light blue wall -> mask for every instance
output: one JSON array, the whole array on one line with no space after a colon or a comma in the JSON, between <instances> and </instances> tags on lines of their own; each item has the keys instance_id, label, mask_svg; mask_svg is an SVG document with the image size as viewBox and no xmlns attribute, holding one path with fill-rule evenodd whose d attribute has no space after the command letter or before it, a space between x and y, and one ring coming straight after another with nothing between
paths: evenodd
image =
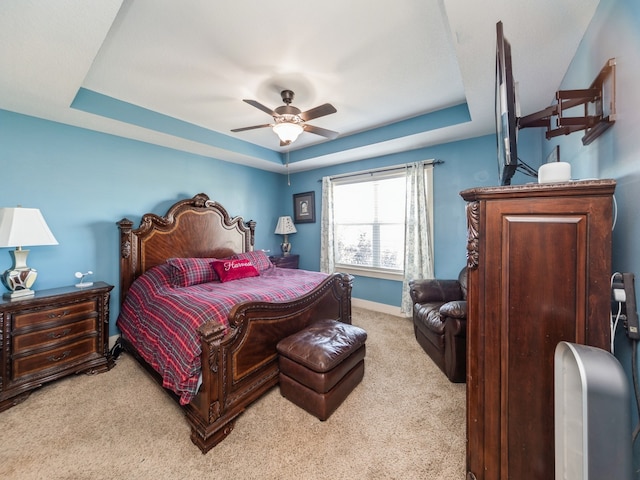
<instances>
[{"instance_id":1,"label":"light blue wall","mask_svg":"<svg viewBox=\"0 0 640 480\"><path fill-rule=\"evenodd\" d=\"M445 162L434 167L434 229L435 275L439 278L457 278L459 272L466 262L466 227L465 204L458 193L464 189L479 186L497 185L498 171L496 160L496 143L495 134L482 137L391 155L299 173L292 175L287 199L283 204L283 213L293 214L292 194L315 190L316 202L316 223L296 225L298 232L290 237L294 253L301 253L301 267L318 271L320 263L320 229L321 185L320 181L322 177L436 158ZM354 282L353 297L399 307L401 301L401 282L357 276Z\"/></svg>"},{"instance_id":2,"label":"light blue wall","mask_svg":"<svg viewBox=\"0 0 640 480\"><path fill-rule=\"evenodd\" d=\"M572 176L577 179L600 178L611 178L616 180L617 220L613 233L613 247L612 264L614 272L633 272L636 276L640 275L640 223L638 219L638 207L640 200L640 3L636 0L601 0L593 20L586 33L559 89L579 89L588 87L609 58L616 57L616 123L600 137L588 146L583 146L581 140L583 132L575 133L548 141L541 139L543 155L547 155L555 145L560 145L561 160L571 162ZM631 365L631 350L636 347L628 339L620 328L616 337L616 355L629 375L629 385L632 392ZM634 448L634 478L640 478L640 448L637 441ZM635 399L631 399L634 428L638 418Z\"/></svg>"},{"instance_id":3,"label":"light blue wall","mask_svg":"<svg viewBox=\"0 0 640 480\"><path fill-rule=\"evenodd\" d=\"M231 216L242 215L245 220L257 220L256 248L277 249L280 239L272 232L279 214L278 193L285 182L284 176L139 142L37 119L0 110L0 168L2 179L0 206L39 207L60 245L31 248L28 264L40 272L34 288L43 289L75 284L75 271L94 271L93 280L101 280L115 285L111 301L111 335L117 333L114 325L119 309L119 253L117 221L126 216L137 225L144 213L151 212L162 215L174 201L203 192L223 204ZM9 249L0 249L0 271L10 267Z\"/></svg>"},{"instance_id":4,"label":"light blue wall","mask_svg":"<svg viewBox=\"0 0 640 480\"><path fill-rule=\"evenodd\" d=\"M314 190L316 194L316 224L297 224L298 233L291 237L294 253L301 253L301 268L319 270L320 235L319 230L321 194L319 180L323 176L435 158L445 162L434 169L435 223L435 274L442 278L454 278L465 261L466 221L460 191L473 186L494 185L497 181L495 136L489 136L290 175L290 186L284 176L139 142L0 110L0 162L2 166L3 188L0 192L0 206L20 205L40 208L60 244L56 246L32 247L28 263L40 271L35 289L46 289L75 283L74 272L92 270L94 280L102 280L115 285L111 303L111 336L117 333L114 324L119 312L118 233L115 222L126 216L137 224L144 213L151 212L161 215L177 200L203 192L224 205L231 214L258 221L256 248L278 253L281 237L272 233L279 215L293 214L292 194ZM358 277L354 289L354 297L395 306L400 306L401 283ZM6 266L10 264L8 249L2 249Z\"/></svg>"}]
</instances>

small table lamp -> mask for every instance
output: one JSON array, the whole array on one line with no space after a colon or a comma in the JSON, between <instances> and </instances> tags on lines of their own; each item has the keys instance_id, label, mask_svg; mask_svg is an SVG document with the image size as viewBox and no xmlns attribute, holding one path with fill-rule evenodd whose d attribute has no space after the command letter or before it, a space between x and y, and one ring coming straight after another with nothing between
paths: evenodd
<instances>
[{"instance_id":1,"label":"small table lamp","mask_svg":"<svg viewBox=\"0 0 640 480\"><path fill-rule=\"evenodd\" d=\"M274 233L284 235L281 247L284 256L289 255L291 249L291 245L288 241L288 235L291 234L296 233L297 231L290 216L280 216Z\"/></svg>"},{"instance_id":2,"label":"small table lamp","mask_svg":"<svg viewBox=\"0 0 640 480\"><path fill-rule=\"evenodd\" d=\"M29 250L23 250L22 246L58 245L58 243L46 223L39 209L19 207L15 208L0 208L0 247L17 247L10 252L13 262L12 267L4 272L1 278L2 282L9 291L2 296L11 299L33 295L34 291L30 289L37 277L37 271L27 266L26 262Z\"/></svg>"}]
</instances>

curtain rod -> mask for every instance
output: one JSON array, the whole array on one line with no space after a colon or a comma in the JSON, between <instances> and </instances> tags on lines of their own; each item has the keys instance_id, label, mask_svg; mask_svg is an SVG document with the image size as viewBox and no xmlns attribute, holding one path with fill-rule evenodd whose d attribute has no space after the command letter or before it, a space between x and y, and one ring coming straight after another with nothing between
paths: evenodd
<instances>
[{"instance_id":1,"label":"curtain rod","mask_svg":"<svg viewBox=\"0 0 640 480\"><path fill-rule=\"evenodd\" d=\"M374 169L370 169L361 171L342 174L332 176L328 177L332 180L340 178L344 178L352 176L357 176L376 173L383 172L399 170L404 169L412 164L406 162L405 164L388 167L382 167ZM442 160L427 160L420 162L423 165L435 165L442 164L445 162ZM322 179L319 180L321 183Z\"/></svg>"}]
</instances>

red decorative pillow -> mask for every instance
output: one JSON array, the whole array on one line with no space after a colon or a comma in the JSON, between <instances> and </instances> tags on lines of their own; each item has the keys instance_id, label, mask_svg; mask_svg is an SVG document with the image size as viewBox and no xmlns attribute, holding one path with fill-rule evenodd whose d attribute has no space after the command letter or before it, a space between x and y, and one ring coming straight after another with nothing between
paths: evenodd
<instances>
[{"instance_id":1,"label":"red decorative pillow","mask_svg":"<svg viewBox=\"0 0 640 480\"><path fill-rule=\"evenodd\" d=\"M245 278L259 276L259 273L255 266L248 260L244 259L235 259L231 260L214 260L211 265L217 274L222 282L225 282Z\"/></svg>"}]
</instances>

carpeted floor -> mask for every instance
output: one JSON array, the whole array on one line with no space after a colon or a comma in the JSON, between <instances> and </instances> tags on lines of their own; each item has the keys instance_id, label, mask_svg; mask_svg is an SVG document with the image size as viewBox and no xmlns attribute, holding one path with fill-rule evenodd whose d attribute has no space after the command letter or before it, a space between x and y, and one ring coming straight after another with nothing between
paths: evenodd
<instances>
[{"instance_id":1,"label":"carpeted floor","mask_svg":"<svg viewBox=\"0 0 640 480\"><path fill-rule=\"evenodd\" d=\"M5 479L225 479L259 480L386 479L463 480L465 475L465 385L450 383L415 342L410 320L355 308L352 322L368 331L364 380L326 422L321 422L281 397L277 387L252 405L238 418L233 432L221 443L205 455L189 440L189 428L179 407L128 354L121 355L112 371L94 376L73 376L50 384L36 391L24 402L0 414L0 478Z\"/></svg>"}]
</instances>

